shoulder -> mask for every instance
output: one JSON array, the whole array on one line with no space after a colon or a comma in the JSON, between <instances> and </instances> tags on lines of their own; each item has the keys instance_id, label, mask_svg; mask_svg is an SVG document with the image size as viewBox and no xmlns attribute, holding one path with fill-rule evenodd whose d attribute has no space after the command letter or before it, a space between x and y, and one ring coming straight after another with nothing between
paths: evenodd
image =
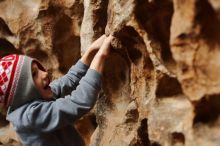
<instances>
[{"instance_id":1,"label":"shoulder","mask_svg":"<svg viewBox=\"0 0 220 146\"><path fill-rule=\"evenodd\" d=\"M42 100L35 100L37 101L33 101L25 104L12 111L9 113L7 113L6 119L11 122L14 126L25 125L23 124L28 123L28 115L30 114L31 110L31 109L40 104L42 104Z\"/></svg>"}]
</instances>

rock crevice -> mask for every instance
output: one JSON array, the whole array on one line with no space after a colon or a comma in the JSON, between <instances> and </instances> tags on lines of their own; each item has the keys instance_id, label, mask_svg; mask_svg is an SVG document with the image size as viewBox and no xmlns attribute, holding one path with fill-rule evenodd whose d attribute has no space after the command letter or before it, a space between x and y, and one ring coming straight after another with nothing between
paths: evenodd
<instances>
[{"instance_id":1,"label":"rock crevice","mask_svg":"<svg viewBox=\"0 0 220 146\"><path fill-rule=\"evenodd\" d=\"M220 44L220 4L219 0L123 0L48 0L44 1L38 0L28 0L20 1L13 0L9 1L0 1L0 57L12 53L26 54L39 59L54 75L55 79L67 72L68 68L76 62L94 40L103 34L113 34L116 38L111 42L114 50L106 64L103 79L103 88L94 108L89 114L78 121L76 125L85 139L87 145L98 146L206 146L220 146L219 137L220 93ZM8 140L0 134L0 142L4 144L16 142L16 138L7 134ZM87 125L86 130L83 128L82 124Z\"/></svg>"}]
</instances>

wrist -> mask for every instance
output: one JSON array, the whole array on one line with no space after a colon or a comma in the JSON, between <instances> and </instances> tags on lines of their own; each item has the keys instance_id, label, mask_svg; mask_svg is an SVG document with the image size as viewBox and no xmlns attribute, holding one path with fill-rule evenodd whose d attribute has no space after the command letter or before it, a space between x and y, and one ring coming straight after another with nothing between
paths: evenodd
<instances>
[{"instance_id":1,"label":"wrist","mask_svg":"<svg viewBox=\"0 0 220 146\"><path fill-rule=\"evenodd\" d=\"M105 60L107 57L108 59L108 54L98 52L95 56L95 58L100 58L98 59Z\"/></svg>"},{"instance_id":2,"label":"wrist","mask_svg":"<svg viewBox=\"0 0 220 146\"><path fill-rule=\"evenodd\" d=\"M85 64L89 66L91 62L94 57L95 53L91 50L87 50L83 55L81 58L81 61Z\"/></svg>"},{"instance_id":3,"label":"wrist","mask_svg":"<svg viewBox=\"0 0 220 146\"><path fill-rule=\"evenodd\" d=\"M88 47L86 52L90 54L92 54L97 53L98 49L93 48L95 47L90 46Z\"/></svg>"},{"instance_id":4,"label":"wrist","mask_svg":"<svg viewBox=\"0 0 220 146\"><path fill-rule=\"evenodd\" d=\"M102 74L105 62L106 58L104 55L100 54L96 54L93 60L92 61L91 66L90 64L90 68L95 70L101 74Z\"/></svg>"}]
</instances>

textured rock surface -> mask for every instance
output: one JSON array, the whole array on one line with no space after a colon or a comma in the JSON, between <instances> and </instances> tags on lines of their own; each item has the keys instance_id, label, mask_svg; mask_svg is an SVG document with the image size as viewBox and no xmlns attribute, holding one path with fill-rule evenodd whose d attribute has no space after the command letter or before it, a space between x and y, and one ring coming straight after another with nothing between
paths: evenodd
<instances>
[{"instance_id":1,"label":"textured rock surface","mask_svg":"<svg viewBox=\"0 0 220 146\"><path fill-rule=\"evenodd\" d=\"M84 53L90 43L104 33L116 36L112 43L115 50L106 64L105 72L103 78L103 90L93 111L88 115L78 121L76 125L85 138L87 145L98 146L193 146L220 146L220 121L219 117L220 111L220 27L220 0L123 0L58 0L52 1L29 0L21 1L13 0L9 1L3 0L0 4L0 56L13 52L28 54L39 59L53 73L55 78L63 74L80 56L80 52Z\"/></svg>"}]
</instances>

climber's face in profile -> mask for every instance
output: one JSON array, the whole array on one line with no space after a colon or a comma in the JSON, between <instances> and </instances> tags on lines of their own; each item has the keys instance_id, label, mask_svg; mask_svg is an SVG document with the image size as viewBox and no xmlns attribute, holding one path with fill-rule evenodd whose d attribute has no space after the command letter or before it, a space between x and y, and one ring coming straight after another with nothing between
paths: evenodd
<instances>
[{"instance_id":1,"label":"climber's face in profile","mask_svg":"<svg viewBox=\"0 0 220 146\"><path fill-rule=\"evenodd\" d=\"M33 60L32 67L32 74L33 80L37 89L42 97L47 100L50 100L52 98L53 94L49 85L51 81L51 78L48 73L38 62L34 61Z\"/></svg>"}]
</instances>

